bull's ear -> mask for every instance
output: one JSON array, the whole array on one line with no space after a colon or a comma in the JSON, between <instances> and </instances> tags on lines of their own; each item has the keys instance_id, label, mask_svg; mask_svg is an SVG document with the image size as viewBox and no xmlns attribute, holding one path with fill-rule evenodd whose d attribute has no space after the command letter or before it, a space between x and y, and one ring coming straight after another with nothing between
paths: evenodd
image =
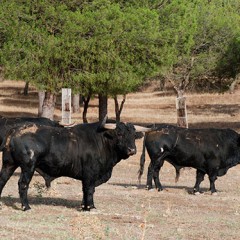
<instances>
[{"instance_id":1,"label":"bull's ear","mask_svg":"<svg viewBox=\"0 0 240 240\"><path fill-rule=\"evenodd\" d=\"M138 139L140 139L145 135L141 132L136 132L135 138Z\"/></svg>"}]
</instances>

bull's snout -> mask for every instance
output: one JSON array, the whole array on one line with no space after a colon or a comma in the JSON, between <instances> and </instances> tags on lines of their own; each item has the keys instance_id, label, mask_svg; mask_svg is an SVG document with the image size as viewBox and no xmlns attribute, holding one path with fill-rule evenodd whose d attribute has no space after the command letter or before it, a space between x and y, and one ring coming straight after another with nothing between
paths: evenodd
<instances>
[{"instance_id":1,"label":"bull's snout","mask_svg":"<svg viewBox=\"0 0 240 240\"><path fill-rule=\"evenodd\" d=\"M136 154L136 148L130 148L129 146L128 151L128 155L130 156Z\"/></svg>"}]
</instances>

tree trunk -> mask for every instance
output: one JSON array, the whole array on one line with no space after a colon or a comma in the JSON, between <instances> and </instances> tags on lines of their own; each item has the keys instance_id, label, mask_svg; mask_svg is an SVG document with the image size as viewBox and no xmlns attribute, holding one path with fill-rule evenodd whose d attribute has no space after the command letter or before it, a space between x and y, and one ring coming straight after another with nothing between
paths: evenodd
<instances>
[{"instance_id":1,"label":"tree trunk","mask_svg":"<svg viewBox=\"0 0 240 240\"><path fill-rule=\"evenodd\" d=\"M165 87L166 81L165 83L165 79L161 79L160 82L160 86L159 84L160 91L163 91Z\"/></svg>"},{"instance_id":2,"label":"tree trunk","mask_svg":"<svg viewBox=\"0 0 240 240\"><path fill-rule=\"evenodd\" d=\"M191 61L189 65L186 69L185 72L186 73L181 81L177 87L176 83L172 80L172 78L174 75L172 70L170 74L168 75L171 77L168 77L170 82L171 82L177 94L176 102L177 116L177 125L181 127L188 128L187 114L186 105L186 99L184 96L184 92L186 88L189 83L190 79L190 74L193 67L194 61L195 59L192 55L191 60Z\"/></svg>"},{"instance_id":3,"label":"tree trunk","mask_svg":"<svg viewBox=\"0 0 240 240\"><path fill-rule=\"evenodd\" d=\"M231 84L229 88L230 95L231 94L233 94L235 90L236 86L240 81L240 73L238 74L237 74L235 78Z\"/></svg>"},{"instance_id":4,"label":"tree trunk","mask_svg":"<svg viewBox=\"0 0 240 240\"><path fill-rule=\"evenodd\" d=\"M71 124L71 115L72 111L71 96L71 89L69 88L62 88L62 123L65 124Z\"/></svg>"},{"instance_id":5,"label":"tree trunk","mask_svg":"<svg viewBox=\"0 0 240 240\"><path fill-rule=\"evenodd\" d=\"M38 113L38 117L41 117L43 112L43 104L45 96L45 91L39 91L38 94L39 98Z\"/></svg>"},{"instance_id":6,"label":"tree trunk","mask_svg":"<svg viewBox=\"0 0 240 240\"><path fill-rule=\"evenodd\" d=\"M123 95L123 99L121 103L120 108L119 106L117 96L114 97L115 107L116 122L120 122L120 118L123 107L124 104L126 99L126 95Z\"/></svg>"},{"instance_id":7,"label":"tree trunk","mask_svg":"<svg viewBox=\"0 0 240 240\"><path fill-rule=\"evenodd\" d=\"M46 92L45 95L45 97L43 103L43 107L42 109L43 111L41 116L44 117L48 118L52 120L53 120L54 115L54 111L55 107L56 98L55 94L54 94L50 92Z\"/></svg>"},{"instance_id":8,"label":"tree trunk","mask_svg":"<svg viewBox=\"0 0 240 240\"><path fill-rule=\"evenodd\" d=\"M83 119L83 123L88 123L87 116L87 112L89 104L89 103L91 96L89 95L86 97L88 98L82 97L82 99L84 103L83 113L82 117Z\"/></svg>"},{"instance_id":9,"label":"tree trunk","mask_svg":"<svg viewBox=\"0 0 240 240\"><path fill-rule=\"evenodd\" d=\"M80 106L83 105L84 101L83 100L84 97L81 95L79 95L79 104ZM90 95L91 95L91 94L90 93Z\"/></svg>"},{"instance_id":10,"label":"tree trunk","mask_svg":"<svg viewBox=\"0 0 240 240\"><path fill-rule=\"evenodd\" d=\"M108 97L105 95L100 94L98 95L99 101L99 120L101 123L107 114L108 112Z\"/></svg>"},{"instance_id":11,"label":"tree trunk","mask_svg":"<svg viewBox=\"0 0 240 240\"><path fill-rule=\"evenodd\" d=\"M183 95L183 90L179 90L178 93L178 97L176 99L177 118L177 125L180 127L188 128L187 114L186 105L186 99Z\"/></svg>"},{"instance_id":12,"label":"tree trunk","mask_svg":"<svg viewBox=\"0 0 240 240\"><path fill-rule=\"evenodd\" d=\"M79 113L80 111L80 95L78 94L74 94L73 97L72 101L73 109L73 113Z\"/></svg>"},{"instance_id":13,"label":"tree trunk","mask_svg":"<svg viewBox=\"0 0 240 240\"><path fill-rule=\"evenodd\" d=\"M26 97L28 94L29 86L29 82L27 81L25 84L24 91L23 93Z\"/></svg>"}]
</instances>

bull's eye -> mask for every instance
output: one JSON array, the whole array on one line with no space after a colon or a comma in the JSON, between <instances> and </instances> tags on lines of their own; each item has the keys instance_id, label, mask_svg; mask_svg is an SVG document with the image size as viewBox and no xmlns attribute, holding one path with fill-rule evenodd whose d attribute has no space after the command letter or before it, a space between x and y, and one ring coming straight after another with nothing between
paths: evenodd
<instances>
[{"instance_id":1,"label":"bull's eye","mask_svg":"<svg viewBox=\"0 0 240 240\"><path fill-rule=\"evenodd\" d=\"M118 138L122 139L121 138L124 136L120 133L117 133Z\"/></svg>"}]
</instances>

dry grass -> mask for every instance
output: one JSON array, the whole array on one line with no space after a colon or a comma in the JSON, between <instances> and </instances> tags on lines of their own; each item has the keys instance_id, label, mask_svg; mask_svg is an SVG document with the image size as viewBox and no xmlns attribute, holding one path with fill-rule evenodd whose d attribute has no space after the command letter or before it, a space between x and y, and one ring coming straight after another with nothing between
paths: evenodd
<instances>
[{"instance_id":1,"label":"dry grass","mask_svg":"<svg viewBox=\"0 0 240 240\"><path fill-rule=\"evenodd\" d=\"M10 179L3 191L2 198L4 205L0 213L0 239L82 239L146 240L150 239L157 240L215 240L224 239L228 240L239 239L240 231L240 188L239 184L240 166L232 167L225 176L219 178L216 182L216 186L219 192L217 196L213 196L206 192L209 186L207 177L201 186L206 193L198 196L190 194L195 180L195 169L186 168L182 172L178 184L174 184L175 170L170 164L166 163L161 171L161 181L165 188L163 192L149 192L144 189L146 178L146 169L142 179L142 183L138 185L137 174L142 146L142 140L137 140L138 153L127 160L121 162L114 168L112 178L106 183L96 188L95 199L97 211L88 213L78 212L82 195L81 188L81 182L67 178L60 178L54 181L52 189L48 191L42 188L43 180L39 175L34 176L29 192L31 210L27 212L21 212L17 186L19 176L18 172ZM239 90L234 94L187 94L188 116L190 127L213 127L232 128L240 132L240 114L239 109L240 97ZM122 115L122 120L145 124L154 123L176 123L175 96L162 92L145 92L129 94ZM35 90L31 89L29 97L25 97L21 94L24 84L6 81L0 83L0 114L7 116L36 116L37 96ZM90 121L97 121L97 100L92 100L88 116ZM113 102L109 100L109 117L114 118ZM58 104L54 117L60 120L61 114ZM74 114L73 117L77 122L81 122L81 114ZM149 162L147 157L146 168Z\"/></svg>"}]
</instances>

